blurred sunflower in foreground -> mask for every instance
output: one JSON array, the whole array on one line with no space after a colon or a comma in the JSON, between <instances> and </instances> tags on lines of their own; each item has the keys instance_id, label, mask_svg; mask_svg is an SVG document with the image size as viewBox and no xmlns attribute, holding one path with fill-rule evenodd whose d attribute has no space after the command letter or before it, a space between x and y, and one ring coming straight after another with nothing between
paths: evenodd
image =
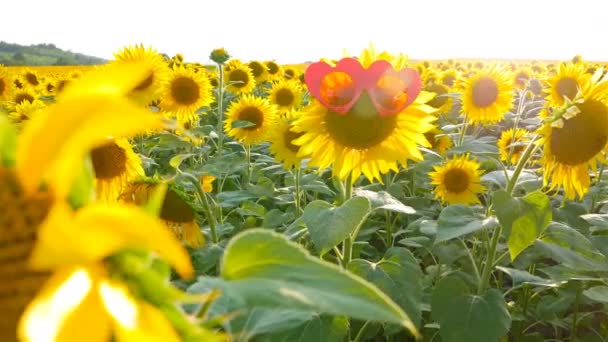
<instances>
[{"instance_id":1,"label":"blurred sunflower in foreground","mask_svg":"<svg viewBox=\"0 0 608 342\"><path fill-rule=\"evenodd\" d=\"M315 98L308 107L302 109L302 115L295 121L293 131L302 135L292 143L299 146L298 158L310 158L308 165L323 168L331 166L334 175L343 180L351 175L354 181L362 174L371 181L376 180L382 181L380 176L392 170L397 172L399 164L406 165L408 160L423 160L418 146L431 147L423 133L432 129L435 109L427 104L434 97L432 93L420 92L421 83L418 73L413 69L406 69L407 59L403 54L395 56L386 52L378 53L372 48L364 50L357 61L346 60L348 67L353 69L352 74L330 67L319 66L329 71L312 86L319 87L319 97L327 103ZM371 89L361 91L358 98L356 89L374 81L373 77L377 77ZM385 73L373 76L369 68L375 63L375 68L383 68ZM361 78L356 80L354 75L361 72L367 73ZM348 110L339 112L347 104L351 105ZM387 115L381 111L397 109ZM401 70L408 76L404 77L396 72ZM312 74L310 65L306 76ZM357 71L361 67L368 71ZM311 88L311 82L307 81L307 86ZM354 63L361 63L359 67Z\"/></svg>"},{"instance_id":2,"label":"blurred sunflower in foreground","mask_svg":"<svg viewBox=\"0 0 608 342\"><path fill-rule=\"evenodd\" d=\"M125 138L149 130L162 129L165 125L160 117L135 103L127 95L148 76L146 67L135 63L127 65L112 65L87 74L77 81L50 105L25 123L19 135L6 117L0 116L0 203L3 209L0 213L0 290L0 305L3 313L0 322L0 340L5 341L124 341L143 340L178 341L185 337L216 340L221 338L188 321L183 312L173 311L171 317L165 314L164 308L173 306L187 297L171 286L161 274L144 266L152 260L163 263L155 254L163 258L184 278L193 276L193 269L187 253L157 219L142 209L131 205L99 203L94 202L93 178L89 152L107 143L107 137ZM142 290L147 285L171 295L151 302ZM150 283L140 280L143 272L147 280L158 279Z\"/></svg>"},{"instance_id":3,"label":"blurred sunflower in foreground","mask_svg":"<svg viewBox=\"0 0 608 342\"><path fill-rule=\"evenodd\" d=\"M588 192L590 185L589 169L597 173L597 163L606 163L605 155L608 150L608 77L600 78L603 71L599 70L590 81L572 101L566 101L565 105L545 111L543 124L539 131L542 136L539 142L544 148L543 160L544 180L545 185L551 182L550 189L563 188L567 199L581 198Z\"/></svg>"}]
</instances>

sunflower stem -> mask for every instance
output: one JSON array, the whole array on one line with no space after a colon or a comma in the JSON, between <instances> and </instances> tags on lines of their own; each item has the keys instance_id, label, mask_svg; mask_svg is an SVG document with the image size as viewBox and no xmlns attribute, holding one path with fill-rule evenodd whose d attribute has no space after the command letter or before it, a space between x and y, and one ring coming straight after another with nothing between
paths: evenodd
<instances>
[{"instance_id":1,"label":"sunflower stem","mask_svg":"<svg viewBox=\"0 0 608 342\"><path fill-rule=\"evenodd\" d=\"M517 181L520 174L528 160L536 149L539 147L535 144L536 136L534 136L531 140L523 154L518 162L515 170L507 185L506 192L510 195L512 195Z\"/></svg>"},{"instance_id":2,"label":"sunflower stem","mask_svg":"<svg viewBox=\"0 0 608 342\"><path fill-rule=\"evenodd\" d=\"M246 143L244 147L245 149L245 153L247 165L246 176L245 184L247 185L250 183L251 179L251 145L247 143Z\"/></svg>"},{"instance_id":3,"label":"sunflower stem","mask_svg":"<svg viewBox=\"0 0 608 342\"><path fill-rule=\"evenodd\" d=\"M301 204L301 192L300 188L301 176L301 170L299 167L294 171L294 175L295 195L294 193L296 210L298 216L303 212Z\"/></svg>"},{"instance_id":4,"label":"sunflower stem","mask_svg":"<svg viewBox=\"0 0 608 342\"><path fill-rule=\"evenodd\" d=\"M206 218L210 228L212 241L213 243L217 243L219 241L217 233L217 222L210 205L207 196L207 194L202 187L199 180L191 174L182 173L187 176L191 182L195 187L197 195L203 206Z\"/></svg>"},{"instance_id":5,"label":"sunflower stem","mask_svg":"<svg viewBox=\"0 0 608 342\"><path fill-rule=\"evenodd\" d=\"M488 250L487 258L483 270L481 277L481 281L478 288L478 295L482 295L486 291L488 287L496 256L496 250L502 231L502 226L499 225L493 232L490 244ZM518 163L512 177L510 179L506 190L509 195L512 195L517 180L529 158L539 145L534 143L535 137L534 137L527 147L524 153Z\"/></svg>"},{"instance_id":6,"label":"sunflower stem","mask_svg":"<svg viewBox=\"0 0 608 342\"><path fill-rule=\"evenodd\" d=\"M513 129L513 133L511 139L511 143L509 148L509 152L507 158L507 163L510 163L512 155L513 155L515 148L514 142L515 142L519 121L522 115L523 115L523 111L525 100L525 98L527 94L527 85L522 92L520 96L520 100L518 106L518 107L514 121Z\"/></svg>"},{"instance_id":7,"label":"sunflower stem","mask_svg":"<svg viewBox=\"0 0 608 342\"><path fill-rule=\"evenodd\" d=\"M483 270L479 284L477 293L480 295L484 294L488 287L491 275L491 271L493 270L494 259L496 254L497 245L501 235L502 227L499 225L494 231L492 236L491 241L489 248L486 262L483 268Z\"/></svg>"},{"instance_id":8,"label":"sunflower stem","mask_svg":"<svg viewBox=\"0 0 608 342\"><path fill-rule=\"evenodd\" d=\"M364 333L366 329L370 324L371 323L370 321L366 321L360 329L355 338L353 341L354 342L359 342L363 341L363 339Z\"/></svg>"},{"instance_id":9,"label":"sunflower stem","mask_svg":"<svg viewBox=\"0 0 608 342\"><path fill-rule=\"evenodd\" d=\"M358 231L358 230L349 235L344 241L343 244L343 259L342 266L346 269L352 258L352 249L354 240ZM352 176L352 172L350 172L344 184L344 196L343 203L347 201L352 197L353 185Z\"/></svg>"},{"instance_id":10,"label":"sunflower stem","mask_svg":"<svg viewBox=\"0 0 608 342\"><path fill-rule=\"evenodd\" d=\"M599 173L598 171L596 180L595 184L596 186L600 185L604 170L604 163L600 163Z\"/></svg>"},{"instance_id":11,"label":"sunflower stem","mask_svg":"<svg viewBox=\"0 0 608 342\"><path fill-rule=\"evenodd\" d=\"M465 136L466 131L468 127L467 116L466 114L464 117L464 119L461 128L459 137L458 142L458 146L460 146L463 144Z\"/></svg>"},{"instance_id":12,"label":"sunflower stem","mask_svg":"<svg viewBox=\"0 0 608 342\"><path fill-rule=\"evenodd\" d=\"M218 148L218 155L221 156L223 151L223 139L224 139L223 120L223 68L222 64L218 63L218 79L219 77L218 95L217 103L218 103L217 109L218 113L217 115L218 121L217 125L218 143L217 150Z\"/></svg>"},{"instance_id":13,"label":"sunflower stem","mask_svg":"<svg viewBox=\"0 0 608 342\"><path fill-rule=\"evenodd\" d=\"M582 292L580 283L577 282L577 286L574 305L574 311L573 313L571 326L570 333L571 331L570 337L570 341L576 341L578 340L577 333L578 313L580 301L581 293Z\"/></svg>"}]
</instances>

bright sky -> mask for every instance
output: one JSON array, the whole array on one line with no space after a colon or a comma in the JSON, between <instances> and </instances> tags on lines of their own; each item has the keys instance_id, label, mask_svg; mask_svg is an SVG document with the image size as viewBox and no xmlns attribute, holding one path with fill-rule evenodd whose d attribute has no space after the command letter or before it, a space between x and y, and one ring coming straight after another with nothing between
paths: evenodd
<instances>
[{"instance_id":1,"label":"bright sky","mask_svg":"<svg viewBox=\"0 0 608 342\"><path fill-rule=\"evenodd\" d=\"M580 53L585 60L608 61L608 44L604 34L608 6L601 0L375 0L371 1L349 0L226 0L222 1L136 0L4 0L0 8L3 14L0 23L0 40L22 44L53 43L63 49L110 59L113 53L130 44L143 43L170 55L181 52L187 61L208 62L209 52L216 47L225 47L231 55L245 61L274 59L281 63L298 63L323 57L340 58L344 49L356 55L371 42L379 49L408 55L411 59L476 58L568 59Z\"/></svg>"}]
</instances>

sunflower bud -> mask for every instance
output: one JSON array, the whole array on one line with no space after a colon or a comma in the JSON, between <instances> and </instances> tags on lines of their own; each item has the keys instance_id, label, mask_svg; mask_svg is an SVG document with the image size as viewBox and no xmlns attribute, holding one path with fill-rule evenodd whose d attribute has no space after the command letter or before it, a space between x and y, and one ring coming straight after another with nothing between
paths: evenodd
<instances>
[{"instance_id":1,"label":"sunflower bud","mask_svg":"<svg viewBox=\"0 0 608 342\"><path fill-rule=\"evenodd\" d=\"M210 55L210 59L218 64L222 65L230 59L230 56L227 51L223 48L219 48L213 50Z\"/></svg>"}]
</instances>

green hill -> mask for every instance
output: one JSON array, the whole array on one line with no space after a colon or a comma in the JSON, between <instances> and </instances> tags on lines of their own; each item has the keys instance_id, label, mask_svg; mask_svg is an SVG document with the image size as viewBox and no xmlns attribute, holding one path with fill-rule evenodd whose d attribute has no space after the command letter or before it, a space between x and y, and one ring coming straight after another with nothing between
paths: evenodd
<instances>
[{"instance_id":1,"label":"green hill","mask_svg":"<svg viewBox=\"0 0 608 342\"><path fill-rule=\"evenodd\" d=\"M106 60L99 58L69 51L65 51L56 47L54 44L41 44L26 46L0 41L0 63L9 66L20 66L24 65L35 66L60 65L84 65L101 64L106 62Z\"/></svg>"}]
</instances>

